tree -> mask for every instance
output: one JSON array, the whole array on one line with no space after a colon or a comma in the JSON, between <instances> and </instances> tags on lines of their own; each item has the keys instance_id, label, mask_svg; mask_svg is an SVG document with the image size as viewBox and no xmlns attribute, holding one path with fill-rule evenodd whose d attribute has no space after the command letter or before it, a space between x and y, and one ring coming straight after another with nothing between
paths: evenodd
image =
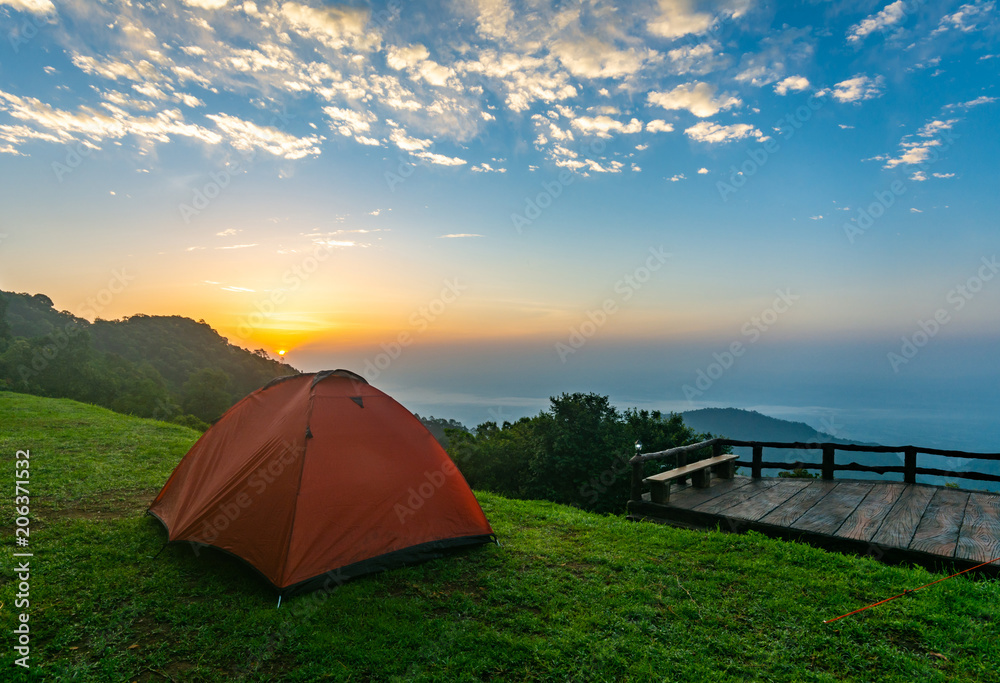
<instances>
[{"instance_id":1,"label":"tree","mask_svg":"<svg viewBox=\"0 0 1000 683\"><path fill-rule=\"evenodd\" d=\"M212 422L219 418L232 404L227 388L229 381L229 376L222 370L205 368L193 373L183 386L181 405L184 412L206 422Z\"/></svg>"},{"instance_id":2,"label":"tree","mask_svg":"<svg viewBox=\"0 0 1000 683\"><path fill-rule=\"evenodd\" d=\"M449 452L473 488L482 488L517 498L540 498L602 512L622 512L630 494L630 459L635 453L634 443L641 439L645 453L701 441L706 436L697 434L687 427L679 415L635 410L618 411L605 395L576 393L551 398L550 411L499 426L494 421L480 424L473 434L449 430L450 443ZM651 462L644 466L645 475L656 473L659 464Z\"/></svg>"}]
</instances>

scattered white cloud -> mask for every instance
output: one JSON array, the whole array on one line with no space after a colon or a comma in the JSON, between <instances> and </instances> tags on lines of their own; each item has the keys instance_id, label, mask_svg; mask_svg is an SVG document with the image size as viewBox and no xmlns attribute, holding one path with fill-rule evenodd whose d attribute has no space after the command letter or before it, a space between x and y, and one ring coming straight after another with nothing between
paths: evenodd
<instances>
[{"instance_id":1,"label":"scattered white cloud","mask_svg":"<svg viewBox=\"0 0 1000 683\"><path fill-rule=\"evenodd\" d=\"M695 11L690 0L658 0L658 11L648 24L648 29L652 34L665 38L675 39L691 34L700 34L706 32L716 22L716 17L709 13Z\"/></svg>"},{"instance_id":2,"label":"scattered white cloud","mask_svg":"<svg viewBox=\"0 0 1000 683\"><path fill-rule=\"evenodd\" d=\"M957 175L954 173L938 173L936 172L931 174L934 178L943 179L953 178Z\"/></svg>"},{"instance_id":3,"label":"scattered white cloud","mask_svg":"<svg viewBox=\"0 0 1000 683\"><path fill-rule=\"evenodd\" d=\"M997 101L998 97L981 96L972 100L962 103L949 104L944 107L946 109L967 109L985 104L991 103Z\"/></svg>"},{"instance_id":4,"label":"scattered white cloud","mask_svg":"<svg viewBox=\"0 0 1000 683\"><path fill-rule=\"evenodd\" d=\"M673 124L658 119L646 122L646 131L651 133L668 132L672 132L674 128Z\"/></svg>"},{"instance_id":5,"label":"scattered white cloud","mask_svg":"<svg viewBox=\"0 0 1000 683\"><path fill-rule=\"evenodd\" d=\"M647 98L650 103L667 110L687 110L699 118L703 118L714 115L719 112L742 104L741 100L735 96L723 93L715 97L715 87L705 82L698 82L680 85L669 91L664 92L652 91L648 94Z\"/></svg>"},{"instance_id":6,"label":"scattered white cloud","mask_svg":"<svg viewBox=\"0 0 1000 683\"><path fill-rule=\"evenodd\" d=\"M910 176L910 180L919 182L923 182L927 180L927 174L923 171L916 171Z\"/></svg>"},{"instance_id":7,"label":"scattered white cloud","mask_svg":"<svg viewBox=\"0 0 1000 683\"><path fill-rule=\"evenodd\" d=\"M238 234L239 230L232 228L217 232L216 236L222 237L233 236Z\"/></svg>"},{"instance_id":8,"label":"scattered white cloud","mask_svg":"<svg viewBox=\"0 0 1000 683\"><path fill-rule=\"evenodd\" d=\"M272 127L258 125L231 115L221 114L206 116L215 123L232 146L238 150L249 152L255 149L260 149L276 156L288 159L300 159L307 156L319 155L322 137L314 135L300 138Z\"/></svg>"},{"instance_id":9,"label":"scattered white cloud","mask_svg":"<svg viewBox=\"0 0 1000 683\"><path fill-rule=\"evenodd\" d=\"M807 89L811 86L808 79L802 76L789 76L777 83L774 89L777 95L785 95L791 91L799 92Z\"/></svg>"},{"instance_id":10,"label":"scattered white cloud","mask_svg":"<svg viewBox=\"0 0 1000 683\"><path fill-rule=\"evenodd\" d=\"M842 129L849 130L856 128L852 125L842 124L838 124L838 127Z\"/></svg>"},{"instance_id":11,"label":"scattered white cloud","mask_svg":"<svg viewBox=\"0 0 1000 683\"><path fill-rule=\"evenodd\" d=\"M817 215L813 216L808 217L812 220L820 220L824 218L824 216L822 215Z\"/></svg>"},{"instance_id":12,"label":"scattered white cloud","mask_svg":"<svg viewBox=\"0 0 1000 683\"><path fill-rule=\"evenodd\" d=\"M416 152L415 156L436 165L449 166L457 166L466 164L467 161L457 157L450 157L441 154L429 152Z\"/></svg>"},{"instance_id":13,"label":"scattered white cloud","mask_svg":"<svg viewBox=\"0 0 1000 683\"><path fill-rule=\"evenodd\" d=\"M695 141L710 143L724 143L751 137L755 137L761 140L767 139L765 135L750 124L742 124L722 125L712 122L702 121L685 130L685 134Z\"/></svg>"},{"instance_id":14,"label":"scattered white cloud","mask_svg":"<svg viewBox=\"0 0 1000 683\"><path fill-rule=\"evenodd\" d=\"M467 238L473 238L484 237L480 234L470 233L456 233L454 234L449 234L441 235L437 238L442 239Z\"/></svg>"},{"instance_id":15,"label":"scattered white cloud","mask_svg":"<svg viewBox=\"0 0 1000 683\"><path fill-rule=\"evenodd\" d=\"M233 244L226 247L216 247L216 249L249 249L252 247L258 247L261 245L254 243L256 244Z\"/></svg>"},{"instance_id":16,"label":"scattered white cloud","mask_svg":"<svg viewBox=\"0 0 1000 683\"><path fill-rule=\"evenodd\" d=\"M884 76L878 75L872 78L864 74L859 74L851 78L836 84L831 93L834 98L841 102L857 102L880 97L884 86Z\"/></svg>"},{"instance_id":17,"label":"scattered white cloud","mask_svg":"<svg viewBox=\"0 0 1000 683\"><path fill-rule=\"evenodd\" d=\"M919 209L911 207L910 210L911 213L922 213L923 211Z\"/></svg>"},{"instance_id":18,"label":"scattered white cloud","mask_svg":"<svg viewBox=\"0 0 1000 683\"><path fill-rule=\"evenodd\" d=\"M848 43L859 44L867 36L876 31L883 31L889 27L897 24L905 18L906 14L905 0L896 0L877 13L868 17L849 29L847 37Z\"/></svg>"},{"instance_id":19,"label":"scattered white cloud","mask_svg":"<svg viewBox=\"0 0 1000 683\"><path fill-rule=\"evenodd\" d=\"M671 182L676 182L687 179L686 178L686 176L682 173L680 174L676 174L673 176L669 178L666 179Z\"/></svg>"},{"instance_id":20,"label":"scattered white cloud","mask_svg":"<svg viewBox=\"0 0 1000 683\"><path fill-rule=\"evenodd\" d=\"M229 0L182 0L185 5L195 8L209 10L217 10L226 6Z\"/></svg>"},{"instance_id":21,"label":"scattered white cloud","mask_svg":"<svg viewBox=\"0 0 1000 683\"><path fill-rule=\"evenodd\" d=\"M506 173L507 169L504 167L495 168L490 164L486 162L479 163L481 164L471 166L470 170L474 172L485 173L495 172L500 173Z\"/></svg>"},{"instance_id":22,"label":"scattered white cloud","mask_svg":"<svg viewBox=\"0 0 1000 683\"><path fill-rule=\"evenodd\" d=\"M593 117L582 116L571 120L571 126L584 134L592 135L602 138L611 138L613 133L633 134L643 131L643 125L637 118L632 118L627 124L620 121L604 115Z\"/></svg>"},{"instance_id":23,"label":"scattered white cloud","mask_svg":"<svg viewBox=\"0 0 1000 683\"><path fill-rule=\"evenodd\" d=\"M13 9L30 13L41 16L47 16L55 13L55 7L50 0L0 0L0 5L6 5L12 7Z\"/></svg>"},{"instance_id":24,"label":"scattered white cloud","mask_svg":"<svg viewBox=\"0 0 1000 683\"><path fill-rule=\"evenodd\" d=\"M985 24L989 24L995 17L995 1L976 0L976 2L962 5L956 12L946 15L941 19L937 28L933 31L932 35L952 30L968 33L980 28Z\"/></svg>"},{"instance_id":25,"label":"scattered white cloud","mask_svg":"<svg viewBox=\"0 0 1000 683\"><path fill-rule=\"evenodd\" d=\"M696 172L699 174L708 174L709 172L709 170L707 168L703 167Z\"/></svg>"}]
</instances>

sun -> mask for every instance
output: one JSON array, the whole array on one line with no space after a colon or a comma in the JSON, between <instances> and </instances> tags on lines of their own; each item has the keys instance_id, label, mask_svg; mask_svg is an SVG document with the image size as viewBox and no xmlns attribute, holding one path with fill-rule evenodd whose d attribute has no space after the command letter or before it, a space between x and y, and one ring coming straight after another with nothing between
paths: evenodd
<instances>
[{"instance_id":1,"label":"sun","mask_svg":"<svg viewBox=\"0 0 1000 683\"><path fill-rule=\"evenodd\" d=\"M286 350L282 349L281 349L277 351L277 353L279 356L283 356L286 354Z\"/></svg>"}]
</instances>

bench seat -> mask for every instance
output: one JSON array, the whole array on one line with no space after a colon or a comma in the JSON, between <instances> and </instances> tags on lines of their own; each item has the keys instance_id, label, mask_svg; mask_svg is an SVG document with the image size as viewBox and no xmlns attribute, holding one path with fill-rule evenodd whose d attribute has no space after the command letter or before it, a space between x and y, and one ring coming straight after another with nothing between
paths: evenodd
<instances>
[{"instance_id":1,"label":"bench seat","mask_svg":"<svg viewBox=\"0 0 1000 683\"><path fill-rule=\"evenodd\" d=\"M711 470L714 470L717 477L725 479L733 479L735 468L734 461L740 457L734 454L724 454L695 462L680 467L655 474L642 480L650 486L650 501L656 503L665 503L669 501L670 483L674 480L691 476L692 484L695 488L705 488L709 486Z\"/></svg>"}]
</instances>

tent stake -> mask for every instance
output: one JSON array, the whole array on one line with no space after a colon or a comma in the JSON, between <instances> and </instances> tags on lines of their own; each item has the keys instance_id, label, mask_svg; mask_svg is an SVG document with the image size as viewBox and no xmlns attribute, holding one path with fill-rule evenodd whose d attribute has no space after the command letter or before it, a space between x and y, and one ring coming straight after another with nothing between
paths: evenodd
<instances>
[{"instance_id":1,"label":"tent stake","mask_svg":"<svg viewBox=\"0 0 1000 683\"><path fill-rule=\"evenodd\" d=\"M277 608L275 609L280 609L281 602L282 596L283 595L279 594L278 602L277 604Z\"/></svg>"}]
</instances>

